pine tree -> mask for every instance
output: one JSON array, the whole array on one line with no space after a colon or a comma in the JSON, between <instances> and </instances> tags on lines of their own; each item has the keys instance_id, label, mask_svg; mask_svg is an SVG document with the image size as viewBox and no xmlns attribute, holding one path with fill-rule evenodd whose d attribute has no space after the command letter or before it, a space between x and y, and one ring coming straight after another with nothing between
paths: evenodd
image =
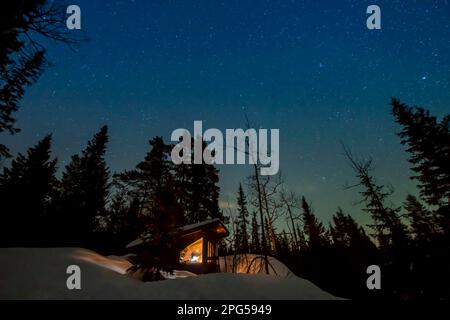
<instances>
[{"instance_id":1,"label":"pine tree","mask_svg":"<svg viewBox=\"0 0 450 320\"><path fill-rule=\"evenodd\" d=\"M260 254L262 250L260 242L259 231L259 227L257 219L257 214L255 210L253 210L252 220L251 239L251 247L254 253L256 253Z\"/></svg>"},{"instance_id":2,"label":"pine tree","mask_svg":"<svg viewBox=\"0 0 450 320\"><path fill-rule=\"evenodd\" d=\"M238 226L237 242L238 246L237 251L240 253L249 253L249 245L247 228L248 224L248 218L249 214L247 208L247 203L243 189L240 183L237 202L238 206L238 218L237 222Z\"/></svg>"},{"instance_id":3,"label":"pine tree","mask_svg":"<svg viewBox=\"0 0 450 320\"><path fill-rule=\"evenodd\" d=\"M303 196L301 200L302 214L302 218L304 226L304 234L307 235L308 239L307 243L310 250L314 250L323 247L324 243L325 235L325 230L321 222L319 222L314 214L312 209L310 205L309 205Z\"/></svg>"},{"instance_id":4,"label":"pine tree","mask_svg":"<svg viewBox=\"0 0 450 320\"><path fill-rule=\"evenodd\" d=\"M429 111L422 108L411 108L392 97L391 103L392 111L396 121L402 126L402 130L399 134L402 144L408 146L407 151L410 155L410 161L412 164L412 170L417 174L412 178L419 181L420 193L424 200L430 205L436 205L439 207L437 211L441 219L442 226L446 232L450 232L450 131L449 127L450 121L450 114L443 118L441 122L437 121L436 117L432 116Z\"/></svg>"},{"instance_id":5,"label":"pine tree","mask_svg":"<svg viewBox=\"0 0 450 320\"><path fill-rule=\"evenodd\" d=\"M0 225L0 244L3 246L40 246L47 245L49 204L53 195L56 182L54 175L56 170L56 159L52 160L50 155L51 141L51 136L47 135L34 146L27 151L26 155L19 154L12 162L10 168L4 168L3 174L0 175L0 196L2 223Z\"/></svg>"},{"instance_id":6,"label":"pine tree","mask_svg":"<svg viewBox=\"0 0 450 320\"><path fill-rule=\"evenodd\" d=\"M68 230L60 230L64 242L69 245L83 245L91 247L95 246L95 232L98 227L96 223L98 217L105 216L106 212L106 202L109 191L109 171L104 158L106 150L106 145L108 141L107 127L103 126L100 130L88 144L85 150L82 151L81 155L73 155L70 163L63 174L61 185L61 194L58 201L57 213Z\"/></svg>"}]
</instances>

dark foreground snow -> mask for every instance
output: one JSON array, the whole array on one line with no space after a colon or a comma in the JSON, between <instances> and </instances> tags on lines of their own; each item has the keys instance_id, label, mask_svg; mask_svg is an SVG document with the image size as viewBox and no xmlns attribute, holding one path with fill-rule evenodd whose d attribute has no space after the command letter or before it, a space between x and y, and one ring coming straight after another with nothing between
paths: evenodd
<instances>
[{"instance_id":1,"label":"dark foreground snow","mask_svg":"<svg viewBox=\"0 0 450 320\"><path fill-rule=\"evenodd\" d=\"M123 274L129 264L126 260L115 257L103 257L89 250L72 248L0 248L0 299L183 299L333 299L337 298L325 292L310 282L290 274L286 276L258 274L220 273L195 276L162 281L142 283ZM67 290L66 282L68 275L65 271L69 265L78 265L81 269L81 290Z\"/></svg>"}]
</instances>

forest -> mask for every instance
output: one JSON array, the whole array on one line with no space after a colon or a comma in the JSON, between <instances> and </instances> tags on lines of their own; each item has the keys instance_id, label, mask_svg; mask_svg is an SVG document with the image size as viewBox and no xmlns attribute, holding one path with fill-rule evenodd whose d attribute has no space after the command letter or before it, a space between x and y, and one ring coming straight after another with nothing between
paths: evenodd
<instances>
[{"instance_id":1,"label":"forest","mask_svg":"<svg viewBox=\"0 0 450 320\"><path fill-rule=\"evenodd\" d=\"M417 184L419 196L408 195L402 203L391 204L392 189L378 181L373 170L372 160L361 160L346 146L342 147L354 174L354 192L358 193L363 208L362 212L345 212L338 207L328 225L318 219L312 202L293 190L287 189L281 176L261 176L258 164L254 164L254 174L242 178L242 184L236 187L237 209L219 208L219 171L215 166L207 164L173 164L170 153L174 146L157 136L150 139L146 156L133 168L120 172L111 172L105 159L109 134L107 125L100 128L82 150L73 156L65 168L52 153L52 134L48 135L14 158L6 145L0 144L0 247L83 247L107 254L124 252L126 244L139 237L144 239L150 253L139 262L160 270L172 270L177 261L174 254L177 232L181 226L219 217L228 225L232 235L221 244L221 255L252 253L275 257L284 263L297 275L311 281L332 294L353 299L450 299L450 114L439 120L425 108L409 106L392 97L390 104L392 119L398 126L399 142L408 154L411 177ZM47 65L45 49L22 36L38 28L44 37L71 45L76 41L52 25L59 19L41 19L57 13L51 10L42 13L44 1L34 1L28 6L16 6L17 13L2 21L0 38L0 134L16 134L15 116L27 87L36 82ZM374 264L379 265L382 271L382 290L366 290L366 267ZM359 225L356 219L362 215L371 217L371 225Z\"/></svg>"}]
</instances>

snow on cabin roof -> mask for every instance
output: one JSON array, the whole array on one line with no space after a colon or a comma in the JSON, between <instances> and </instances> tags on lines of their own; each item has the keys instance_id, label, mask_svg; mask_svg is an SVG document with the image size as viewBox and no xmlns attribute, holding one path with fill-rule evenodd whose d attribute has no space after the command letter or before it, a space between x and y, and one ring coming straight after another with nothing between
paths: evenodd
<instances>
[{"instance_id":1,"label":"snow on cabin roof","mask_svg":"<svg viewBox=\"0 0 450 320\"><path fill-rule=\"evenodd\" d=\"M133 241L128 244L127 244L125 248L128 249L142 245L144 242L142 238L140 238L133 240Z\"/></svg>"},{"instance_id":2,"label":"snow on cabin roof","mask_svg":"<svg viewBox=\"0 0 450 320\"><path fill-rule=\"evenodd\" d=\"M184 234L198 230L203 228L203 227L211 225L211 226L216 225L216 227L214 231L219 234L221 234L227 237L229 233L227 229L223 223L219 218L213 218L215 219L210 219L200 222L183 226L181 229Z\"/></svg>"},{"instance_id":3,"label":"snow on cabin roof","mask_svg":"<svg viewBox=\"0 0 450 320\"><path fill-rule=\"evenodd\" d=\"M215 219L210 219L200 222L192 224L186 225L180 228L183 233L187 233L195 230L200 229L205 226L215 224L219 224L221 228L223 228L222 232L227 236L228 235L228 231L227 229L219 218L213 218ZM127 245L126 244L126 249L128 249L142 245L145 241L141 238L139 238L134 240Z\"/></svg>"},{"instance_id":4,"label":"snow on cabin roof","mask_svg":"<svg viewBox=\"0 0 450 320\"><path fill-rule=\"evenodd\" d=\"M200 222L183 226L181 229L184 231L188 231L210 224L218 222L218 223L222 223L220 219L218 218L213 218L215 219L210 219Z\"/></svg>"}]
</instances>

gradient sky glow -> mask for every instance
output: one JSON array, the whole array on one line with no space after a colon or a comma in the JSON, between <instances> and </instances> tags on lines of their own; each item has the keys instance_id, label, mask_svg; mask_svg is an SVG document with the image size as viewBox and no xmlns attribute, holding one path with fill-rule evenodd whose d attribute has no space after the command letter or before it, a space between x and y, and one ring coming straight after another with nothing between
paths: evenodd
<instances>
[{"instance_id":1,"label":"gradient sky glow","mask_svg":"<svg viewBox=\"0 0 450 320\"><path fill-rule=\"evenodd\" d=\"M162 134L167 142L173 129L181 128L193 129L193 120L203 120L204 128L245 128L244 109L255 126L280 129L280 166L289 187L311 200L318 216L327 222L339 205L361 221L367 221L353 204L358 198L357 192L343 189L344 184L354 182L353 174L342 153L340 142L346 143L357 154L373 157L379 182L392 184L396 191L393 200L399 205L408 192L417 192L409 178L407 156L396 135L398 129L389 112L388 99L394 95L407 104L424 106L439 116L450 112L450 2L446 0L414 1L318 1L184 1L77 1L70 2L81 6L83 31L89 40L76 47L76 53L61 45L47 44L48 58L53 64L28 91L17 116L21 134L1 137L13 152L24 151L47 133L53 133L55 154L62 169L70 159L70 155L79 152L101 125L107 124L111 130L107 158L111 171L130 169L143 158L148 149L148 139ZM234 201L239 182L244 182L252 167L221 165L221 202ZM367 30L366 25L366 7L372 4L380 5L382 13L382 30Z\"/></svg>"}]
</instances>

